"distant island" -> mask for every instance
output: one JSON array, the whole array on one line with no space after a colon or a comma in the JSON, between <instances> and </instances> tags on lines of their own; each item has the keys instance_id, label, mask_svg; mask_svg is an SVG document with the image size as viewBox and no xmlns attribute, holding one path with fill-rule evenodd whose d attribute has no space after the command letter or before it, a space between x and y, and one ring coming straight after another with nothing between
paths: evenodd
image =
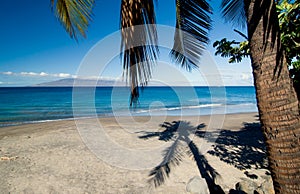
<instances>
[{"instance_id":1,"label":"distant island","mask_svg":"<svg viewBox=\"0 0 300 194\"><path fill-rule=\"evenodd\" d=\"M34 85L32 86L35 87L58 87L56 86L65 87L71 87L75 85L78 86L100 86L98 87L104 86L102 87L109 86L126 86L126 82L124 82L120 80L108 80L100 79L98 80L94 79L90 79L72 78L64 78L66 79L55 80L57 81L46 82Z\"/></svg>"},{"instance_id":2,"label":"distant island","mask_svg":"<svg viewBox=\"0 0 300 194\"><path fill-rule=\"evenodd\" d=\"M53 81L41 83L30 86L31 87L71 87L75 86L86 87L90 87L94 86L99 87L107 87L116 86L123 87L128 86L130 85L126 85L126 82L119 79L101 79L101 78L97 80L98 79L92 79L74 78L63 78L65 79L61 79ZM148 86L167 86L157 81L150 81L148 84ZM189 86L191 85L186 85Z\"/></svg>"},{"instance_id":3,"label":"distant island","mask_svg":"<svg viewBox=\"0 0 300 194\"><path fill-rule=\"evenodd\" d=\"M30 87L71 87L75 86L84 87L108 87L117 86L121 87L130 86L127 84L126 86L126 82L121 80L122 79L115 79L101 78L97 79L71 78L63 78L65 79L54 80L56 81L45 82L29 86ZM208 86L210 85L205 85L197 84L199 85L194 85L191 83L187 82L183 84L173 83L171 84L173 85L167 85L171 83L167 83L156 81L150 81L147 86L168 86L177 87L175 86L183 87L181 86L188 87L216 87L220 87L221 86L216 85ZM238 86L244 87L244 85L233 85L231 86L234 87L240 87ZM245 85L247 87L254 87L251 85ZM230 87L231 85L226 85Z\"/></svg>"}]
</instances>

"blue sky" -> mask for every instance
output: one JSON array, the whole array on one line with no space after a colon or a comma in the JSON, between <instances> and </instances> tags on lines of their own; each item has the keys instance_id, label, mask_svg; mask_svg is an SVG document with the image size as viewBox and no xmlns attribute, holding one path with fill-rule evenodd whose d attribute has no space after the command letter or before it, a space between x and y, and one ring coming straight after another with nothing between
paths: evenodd
<instances>
[{"instance_id":1,"label":"blue sky","mask_svg":"<svg viewBox=\"0 0 300 194\"><path fill-rule=\"evenodd\" d=\"M1 2L0 11L0 24L1 28L0 35L0 86L26 86L48 81L75 76L81 62L88 51L100 40L114 32L119 30L119 18L120 0L96 0L96 6L94 10L93 22L90 25L86 39L80 38L78 42L70 38L51 11L50 6L50 0L12 0ZM212 1L215 14L213 17L214 22L212 31L210 33L211 42L207 49L211 54L217 64L225 85L252 85L252 77L249 59L243 62L238 64L228 64L227 60L218 56L214 56L214 49L211 44L216 40L219 40L224 37L231 39L241 40L240 36L233 32L232 24L224 23L219 14L219 1ZM158 24L173 26L175 25L175 7L174 0L159 0L156 11ZM105 73L100 76L117 78L121 75L122 68L118 60L114 60L114 63L106 69ZM168 73L162 76L158 75L154 79L164 79L172 80L176 86L181 82ZM182 70L183 74L189 77L190 81L196 83L199 78L197 74L193 73L187 73Z\"/></svg>"}]
</instances>

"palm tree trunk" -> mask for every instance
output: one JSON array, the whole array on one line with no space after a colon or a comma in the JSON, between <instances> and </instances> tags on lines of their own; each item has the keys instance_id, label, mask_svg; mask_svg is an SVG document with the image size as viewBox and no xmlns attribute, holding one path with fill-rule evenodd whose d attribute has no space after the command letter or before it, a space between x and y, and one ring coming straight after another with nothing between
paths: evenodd
<instances>
[{"instance_id":1,"label":"palm tree trunk","mask_svg":"<svg viewBox=\"0 0 300 194\"><path fill-rule=\"evenodd\" d=\"M270 169L274 184L275 193L300 193L300 132L299 103L296 94L289 77L289 73L282 52L280 42L279 28L275 4L273 0L245 0L245 6L247 17L249 41L250 45L253 73L260 119L264 135L266 142Z\"/></svg>"}]
</instances>

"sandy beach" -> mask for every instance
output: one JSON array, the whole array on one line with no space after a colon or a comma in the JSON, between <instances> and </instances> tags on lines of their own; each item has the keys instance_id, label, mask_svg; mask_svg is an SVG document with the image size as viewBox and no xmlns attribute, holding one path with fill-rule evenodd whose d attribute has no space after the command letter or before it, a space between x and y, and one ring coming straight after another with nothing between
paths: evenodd
<instances>
[{"instance_id":1,"label":"sandy beach","mask_svg":"<svg viewBox=\"0 0 300 194\"><path fill-rule=\"evenodd\" d=\"M221 128L213 128L215 120L208 116L179 117L175 116L164 118L159 117L109 118L100 118L95 124L95 119L85 119L78 122L72 120L30 124L0 128L0 175L0 193L188 193L187 184L194 177L202 177L206 181L210 180L225 193L234 193L237 183L243 181L253 181L258 185L268 178L267 161L257 113L223 115L224 123L221 123ZM98 142L93 130L101 125L103 136L107 136L110 142L106 143L101 137ZM165 165L164 161L170 162L170 159L174 162L169 164L168 174L159 174L160 167ZM171 153L165 150L174 146L177 142L178 146ZM134 154L136 152L147 153L146 156ZM94 136L94 144L87 141ZM121 147L118 151L114 145ZM166 157L171 154L175 156Z\"/></svg>"}]
</instances>

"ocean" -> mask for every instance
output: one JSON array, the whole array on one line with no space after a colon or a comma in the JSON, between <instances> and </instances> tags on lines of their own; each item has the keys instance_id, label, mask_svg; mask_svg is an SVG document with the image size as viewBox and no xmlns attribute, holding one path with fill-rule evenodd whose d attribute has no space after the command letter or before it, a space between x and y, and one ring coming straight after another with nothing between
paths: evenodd
<instances>
[{"instance_id":1,"label":"ocean","mask_svg":"<svg viewBox=\"0 0 300 194\"><path fill-rule=\"evenodd\" d=\"M0 88L0 127L26 123L45 122L53 120L64 120L76 118L123 116L168 115L177 116L202 115L230 113L257 112L255 92L254 87L158 87L153 87L146 87L141 90L139 99L137 103L131 107L129 105L130 93L128 88L124 87L79 87L75 88L69 87L4 87Z\"/></svg>"}]
</instances>

